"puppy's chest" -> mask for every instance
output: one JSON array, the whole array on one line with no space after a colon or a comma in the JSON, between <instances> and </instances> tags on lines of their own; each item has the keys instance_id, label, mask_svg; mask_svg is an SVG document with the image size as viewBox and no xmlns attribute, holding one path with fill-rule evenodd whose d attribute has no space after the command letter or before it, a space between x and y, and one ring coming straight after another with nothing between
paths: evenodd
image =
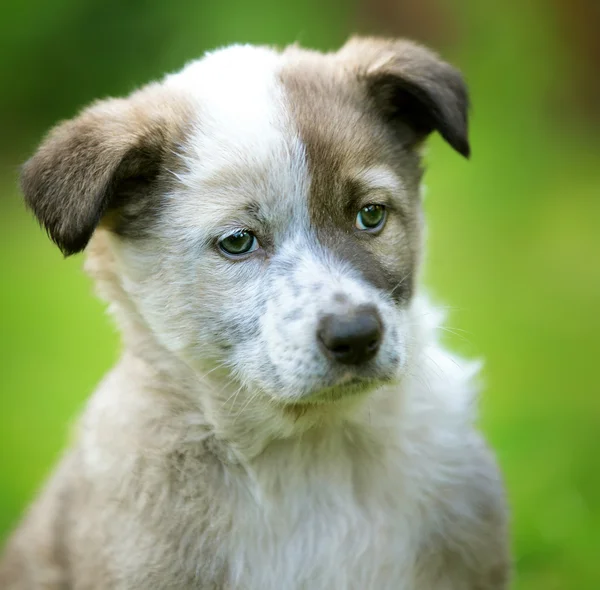
<instances>
[{"instance_id":1,"label":"puppy's chest","mask_svg":"<svg viewBox=\"0 0 600 590\"><path fill-rule=\"evenodd\" d=\"M418 508L409 498L402 487L400 474L391 467L388 471L381 466L362 469L343 455L339 460L301 467L281 464L270 465L269 471L257 474L258 479L236 492L233 533L227 552L229 587L247 590L304 589L316 590L336 588L363 590L371 588L380 590L412 588L412 564L415 558L415 548L421 535Z\"/></svg>"}]
</instances>

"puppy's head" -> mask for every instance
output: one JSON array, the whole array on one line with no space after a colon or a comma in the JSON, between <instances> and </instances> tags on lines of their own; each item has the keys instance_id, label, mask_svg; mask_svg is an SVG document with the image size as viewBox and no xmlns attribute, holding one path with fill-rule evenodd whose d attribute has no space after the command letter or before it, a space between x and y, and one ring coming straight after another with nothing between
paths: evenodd
<instances>
[{"instance_id":1,"label":"puppy's head","mask_svg":"<svg viewBox=\"0 0 600 590\"><path fill-rule=\"evenodd\" d=\"M283 405L324 403L357 393L402 374L410 357L411 323L408 318L421 246L420 168L419 147L430 133L437 130L455 150L468 157L466 89L459 73L431 52L410 42L354 39L336 53L322 54L293 47L280 53L264 48L236 46L210 54L126 99L101 101L52 131L23 170L22 185L26 201L61 250L67 255L82 251L98 227L108 236L120 288L158 344L201 374L214 367L247 396Z\"/></svg>"}]
</instances>

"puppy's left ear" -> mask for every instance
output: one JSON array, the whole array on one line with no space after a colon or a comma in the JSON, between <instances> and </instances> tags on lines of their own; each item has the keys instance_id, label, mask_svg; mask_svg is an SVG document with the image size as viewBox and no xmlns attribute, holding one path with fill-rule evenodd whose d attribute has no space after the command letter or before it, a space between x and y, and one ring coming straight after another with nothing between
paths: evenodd
<instances>
[{"instance_id":1,"label":"puppy's left ear","mask_svg":"<svg viewBox=\"0 0 600 590\"><path fill-rule=\"evenodd\" d=\"M399 41L370 38L352 38L339 52L340 57L351 60L358 68L359 79L367 84L367 90L381 114L392 124L402 124L414 132L414 144L418 143L435 130L458 152L468 158L470 154L468 135L468 110L469 104L467 88L461 74L431 51L410 41Z\"/></svg>"}]
</instances>

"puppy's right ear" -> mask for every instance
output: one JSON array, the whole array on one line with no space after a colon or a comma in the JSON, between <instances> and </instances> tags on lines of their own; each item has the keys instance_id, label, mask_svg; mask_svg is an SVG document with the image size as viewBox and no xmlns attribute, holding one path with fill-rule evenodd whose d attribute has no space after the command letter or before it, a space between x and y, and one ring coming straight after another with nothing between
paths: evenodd
<instances>
[{"instance_id":1,"label":"puppy's right ear","mask_svg":"<svg viewBox=\"0 0 600 590\"><path fill-rule=\"evenodd\" d=\"M166 100L159 86L151 86L125 99L109 99L92 105L74 119L60 124L49 133L33 157L24 164L21 173L21 185L27 205L33 212L66 257L84 249L104 215L110 210L122 204L121 199L134 182L146 187L156 178L162 167L163 160L173 147L173 141L183 120L181 110L170 100Z\"/></svg>"},{"instance_id":2,"label":"puppy's right ear","mask_svg":"<svg viewBox=\"0 0 600 590\"><path fill-rule=\"evenodd\" d=\"M412 129L417 144L435 129L461 155L469 158L470 150L468 138L468 110L469 102L466 84L458 70L442 60L430 50L410 41L354 37L337 53L358 68L359 78L365 84L381 115L392 125L400 123Z\"/></svg>"}]
</instances>

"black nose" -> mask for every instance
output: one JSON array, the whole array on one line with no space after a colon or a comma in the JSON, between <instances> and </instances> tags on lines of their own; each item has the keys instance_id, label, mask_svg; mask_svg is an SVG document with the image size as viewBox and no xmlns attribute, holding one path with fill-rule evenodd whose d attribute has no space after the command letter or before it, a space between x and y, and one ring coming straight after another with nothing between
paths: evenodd
<instances>
[{"instance_id":1,"label":"black nose","mask_svg":"<svg viewBox=\"0 0 600 590\"><path fill-rule=\"evenodd\" d=\"M363 363L373 358L379 349L383 330L379 315L375 307L368 305L358 307L344 315L326 315L320 320L317 331L317 338L323 350L328 357L341 363L351 365Z\"/></svg>"}]
</instances>

